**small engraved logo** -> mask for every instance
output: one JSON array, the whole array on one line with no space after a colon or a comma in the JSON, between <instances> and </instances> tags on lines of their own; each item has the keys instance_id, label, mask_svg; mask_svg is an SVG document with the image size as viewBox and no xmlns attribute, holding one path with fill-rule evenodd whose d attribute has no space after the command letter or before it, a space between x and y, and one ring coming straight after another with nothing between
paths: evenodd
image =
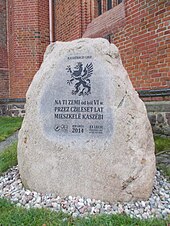
<instances>
[{"instance_id":1,"label":"small engraved logo","mask_svg":"<svg viewBox=\"0 0 170 226\"><path fill-rule=\"evenodd\" d=\"M75 90L72 90L72 95L74 95L78 94L79 96L83 96L91 94L91 84L90 77L92 76L93 70L93 64L91 63L88 64L84 67L82 62L78 62L72 71L70 64L66 68L66 70L69 74L70 72L71 78L70 80L67 80L67 84L70 85L71 85L73 81L76 81L74 85Z\"/></svg>"},{"instance_id":2,"label":"small engraved logo","mask_svg":"<svg viewBox=\"0 0 170 226\"><path fill-rule=\"evenodd\" d=\"M58 132L60 131L61 132L67 133L68 131L68 125L62 125L64 124L60 125L56 125L54 128L55 131Z\"/></svg>"}]
</instances>

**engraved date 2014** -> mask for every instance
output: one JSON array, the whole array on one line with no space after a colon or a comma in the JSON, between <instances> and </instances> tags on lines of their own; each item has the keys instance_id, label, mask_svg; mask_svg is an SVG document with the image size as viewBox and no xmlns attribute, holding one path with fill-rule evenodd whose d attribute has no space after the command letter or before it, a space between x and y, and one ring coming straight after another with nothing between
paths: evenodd
<instances>
[{"instance_id":1,"label":"engraved date 2014","mask_svg":"<svg viewBox=\"0 0 170 226\"><path fill-rule=\"evenodd\" d=\"M73 125L72 128L72 133L77 133L75 134L80 133L84 133L84 126L82 125Z\"/></svg>"}]
</instances>

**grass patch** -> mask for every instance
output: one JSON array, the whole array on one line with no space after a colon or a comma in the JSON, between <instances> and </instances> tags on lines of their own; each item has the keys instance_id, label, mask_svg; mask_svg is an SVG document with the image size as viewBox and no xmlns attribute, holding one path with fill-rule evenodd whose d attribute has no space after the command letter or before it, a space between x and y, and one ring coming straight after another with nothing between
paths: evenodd
<instances>
[{"instance_id":1,"label":"grass patch","mask_svg":"<svg viewBox=\"0 0 170 226\"><path fill-rule=\"evenodd\" d=\"M153 219L147 220L142 220L131 218L125 215L101 215L89 216L85 218L73 218L67 214L61 213L63 212L58 213L45 209L33 209L27 210L23 208L17 207L15 205L4 199L0 199L0 222L2 226L8 225L19 226L17 225L42 226L97 226L168 226L168 220Z\"/></svg>"},{"instance_id":2,"label":"grass patch","mask_svg":"<svg viewBox=\"0 0 170 226\"><path fill-rule=\"evenodd\" d=\"M0 175L4 172L6 171L13 166L17 165L17 142L15 142L2 152L0 152Z\"/></svg>"},{"instance_id":3,"label":"grass patch","mask_svg":"<svg viewBox=\"0 0 170 226\"><path fill-rule=\"evenodd\" d=\"M170 138L166 137L165 139L165 137L155 136L154 138L155 144L156 154L161 153L159 152L169 151L170 153Z\"/></svg>"},{"instance_id":4,"label":"grass patch","mask_svg":"<svg viewBox=\"0 0 170 226\"><path fill-rule=\"evenodd\" d=\"M163 154L167 154L165 156L167 155L168 156L163 158L168 158L168 157L170 153L170 138L166 137L155 136L154 138L155 142L155 150L157 157L157 167L161 172L162 170L163 175L167 178L168 181L170 181L170 165L167 163L163 162L160 160L159 160L162 155L162 159L163 157L162 153Z\"/></svg>"},{"instance_id":5,"label":"grass patch","mask_svg":"<svg viewBox=\"0 0 170 226\"><path fill-rule=\"evenodd\" d=\"M19 129L20 129L22 122L23 118L19 117L0 117L0 142L5 140L5 139L11 135L16 131Z\"/></svg>"}]
</instances>

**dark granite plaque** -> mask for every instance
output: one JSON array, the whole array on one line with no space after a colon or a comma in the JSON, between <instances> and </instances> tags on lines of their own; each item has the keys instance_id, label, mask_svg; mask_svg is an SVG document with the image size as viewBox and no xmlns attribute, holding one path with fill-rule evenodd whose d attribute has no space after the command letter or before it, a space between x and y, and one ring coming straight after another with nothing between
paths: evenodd
<instances>
[{"instance_id":1,"label":"dark granite plaque","mask_svg":"<svg viewBox=\"0 0 170 226\"><path fill-rule=\"evenodd\" d=\"M91 55L72 55L60 60L51 78L49 79L41 98L40 115L46 135L53 139L64 136L68 137L91 138L96 138L109 137L113 132L113 116L110 109L109 100L108 79L105 69L99 59L95 58Z\"/></svg>"}]
</instances>

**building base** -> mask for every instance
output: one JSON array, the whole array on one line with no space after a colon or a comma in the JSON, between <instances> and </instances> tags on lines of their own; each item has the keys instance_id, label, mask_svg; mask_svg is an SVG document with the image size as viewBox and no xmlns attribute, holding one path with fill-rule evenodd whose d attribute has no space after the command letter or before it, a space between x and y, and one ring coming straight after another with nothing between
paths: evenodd
<instances>
[{"instance_id":1,"label":"building base","mask_svg":"<svg viewBox=\"0 0 170 226\"><path fill-rule=\"evenodd\" d=\"M170 101L153 101L151 102L145 102L145 103L147 110L149 119L153 129L153 132L156 134L161 134L170 136Z\"/></svg>"},{"instance_id":2,"label":"building base","mask_svg":"<svg viewBox=\"0 0 170 226\"><path fill-rule=\"evenodd\" d=\"M0 99L0 116L8 116L17 117L15 116L20 117L24 117L25 113L25 108L24 108L26 100L25 98L19 98L21 99L15 98L17 99Z\"/></svg>"}]
</instances>

